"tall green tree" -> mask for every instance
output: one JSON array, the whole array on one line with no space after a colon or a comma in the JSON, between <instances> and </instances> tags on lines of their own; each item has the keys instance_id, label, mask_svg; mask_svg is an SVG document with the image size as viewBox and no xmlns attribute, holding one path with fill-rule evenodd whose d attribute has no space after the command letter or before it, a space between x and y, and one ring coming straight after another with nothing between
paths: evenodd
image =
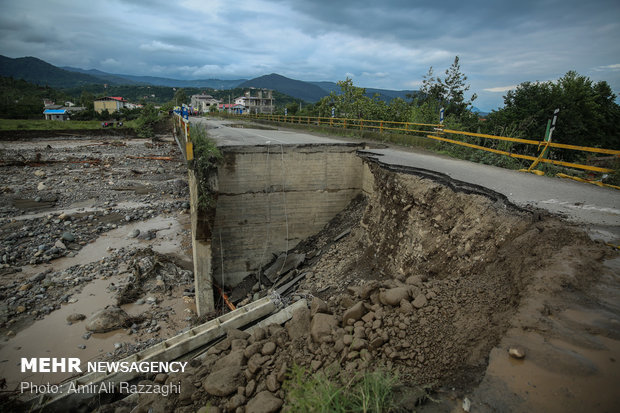
<instances>
[{"instance_id":1,"label":"tall green tree","mask_svg":"<svg viewBox=\"0 0 620 413\"><path fill-rule=\"evenodd\" d=\"M455 56L454 62L452 64L445 72L446 77L444 78L443 83L445 90L448 106L446 109L447 113L453 114L459 117L465 113L465 111L469 109L473 102L478 96L474 93L467 101L465 98L465 93L470 90L470 85L466 83L468 77L462 73L460 68L459 57Z\"/></svg>"},{"instance_id":2,"label":"tall green tree","mask_svg":"<svg viewBox=\"0 0 620 413\"><path fill-rule=\"evenodd\" d=\"M183 88L181 88L176 91L174 95L173 100L175 103L175 105L187 104L189 103L189 99L186 92Z\"/></svg>"},{"instance_id":3,"label":"tall green tree","mask_svg":"<svg viewBox=\"0 0 620 413\"><path fill-rule=\"evenodd\" d=\"M414 122L418 122L423 121L436 123L438 119L439 108L444 107L446 117L462 126L471 126L477 123L477 118L470 113L471 105L478 95L474 94L467 100L464 95L469 91L470 86L467 82L467 76L461 72L459 56L455 56L454 60L451 66L445 70L445 77L435 76L432 65L424 76L420 90L422 96L413 100L413 105L419 107L413 111ZM429 119L429 111L433 111L437 110L435 115L431 115L432 119Z\"/></svg>"},{"instance_id":4,"label":"tall green tree","mask_svg":"<svg viewBox=\"0 0 620 413\"><path fill-rule=\"evenodd\" d=\"M616 149L620 148L620 106L615 103L615 96L607 82L603 81L595 83L587 77L580 75L574 71L569 71L556 82L523 82L504 96L504 107L491 113L485 126L488 131L495 133L503 128L515 130L517 136L540 140L544 136L547 120L551 118L555 109L560 109L555 131L553 137L554 141L573 145L603 147ZM567 160L583 155L576 152L559 152L554 149L554 153L559 154Z\"/></svg>"}]
</instances>

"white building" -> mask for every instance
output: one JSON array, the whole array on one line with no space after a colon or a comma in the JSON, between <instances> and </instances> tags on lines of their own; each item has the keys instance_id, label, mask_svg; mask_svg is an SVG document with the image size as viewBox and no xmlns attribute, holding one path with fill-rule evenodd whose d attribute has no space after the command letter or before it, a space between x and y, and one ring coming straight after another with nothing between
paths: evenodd
<instances>
[{"instance_id":1,"label":"white building","mask_svg":"<svg viewBox=\"0 0 620 413\"><path fill-rule=\"evenodd\" d=\"M245 95L235 99L235 104L242 105L246 108L246 112L256 114L261 113L265 114L266 113L270 114L273 113L274 107L273 91L268 89L250 89L243 94Z\"/></svg>"},{"instance_id":2,"label":"white building","mask_svg":"<svg viewBox=\"0 0 620 413\"><path fill-rule=\"evenodd\" d=\"M206 113L210 111L213 105L216 109L220 101L214 98L210 95L204 94L198 95L191 95L190 105L192 108L200 113Z\"/></svg>"}]
</instances>

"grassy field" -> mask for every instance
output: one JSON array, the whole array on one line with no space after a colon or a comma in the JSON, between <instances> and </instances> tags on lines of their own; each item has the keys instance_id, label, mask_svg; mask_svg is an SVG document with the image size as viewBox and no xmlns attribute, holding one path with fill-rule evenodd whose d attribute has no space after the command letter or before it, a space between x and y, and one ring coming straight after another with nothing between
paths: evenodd
<instances>
[{"instance_id":1,"label":"grassy field","mask_svg":"<svg viewBox=\"0 0 620 413\"><path fill-rule=\"evenodd\" d=\"M102 129L101 121L54 121L38 119L37 120L17 119L0 119L0 130L73 130L96 129ZM129 121L127 122L123 122L123 127L135 128L135 121Z\"/></svg>"}]
</instances>

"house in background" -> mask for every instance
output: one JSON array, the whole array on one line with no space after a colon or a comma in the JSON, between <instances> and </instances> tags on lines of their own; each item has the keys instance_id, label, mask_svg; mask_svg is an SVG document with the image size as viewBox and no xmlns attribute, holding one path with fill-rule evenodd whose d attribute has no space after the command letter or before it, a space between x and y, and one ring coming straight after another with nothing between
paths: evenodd
<instances>
[{"instance_id":1,"label":"house in background","mask_svg":"<svg viewBox=\"0 0 620 413\"><path fill-rule=\"evenodd\" d=\"M70 120L69 116L73 113L79 112L84 110L87 108L78 106L64 107L63 106L55 107L58 105L53 105L53 107L49 107L45 109L43 113L46 120L56 120L61 121Z\"/></svg>"},{"instance_id":2,"label":"house in background","mask_svg":"<svg viewBox=\"0 0 620 413\"><path fill-rule=\"evenodd\" d=\"M218 108L220 111L224 111L228 113L237 114L243 114L247 113L247 111L246 107L240 104L220 104L219 103Z\"/></svg>"},{"instance_id":3,"label":"house in background","mask_svg":"<svg viewBox=\"0 0 620 413\"><path fill-rule=\"evenodd\" d=\"M46 120L54 120L63 121L67 119L68 119L68 112L64 109L45 109L43 113L44 115Z\"/></svg>"},{"instance_id":4,"label":"house in background","mask_svg":"<svg viewBox=\"0 0 620 413\"><path fill-rule=\"evenodd\" d=\"M199 95L191 95L190 105L192 108L200 113L206 113L210 111L211 107L218 107L217 105L221 102L212 96L203 93Z\"/></svg>"},{"instance_id":5,"label":"house in background","mask_svg":"<svg viewBox=\"0 0 620 413\"><path fill-rule=\"evenodd\" d=\"M104 97L100 98L94 100L94 109L98 114L106 110L110 113L117 111L119 111L123 108L127 106L128 102L121 97Z\"/></svg>"},{"instance_id":6,"label":"house in background","mask_svg":"<svg viewBox=\"0 0 620 413\"><path fill-rule=\"evenodd\" d=\"M256 89L252 88L245 92L243 96L235 99L235 104L243 105L246 109L247 113L262 114L268 113L269 114L273 113L274 107L273 91L268 89Z\"/></svg>"}]
</instances>

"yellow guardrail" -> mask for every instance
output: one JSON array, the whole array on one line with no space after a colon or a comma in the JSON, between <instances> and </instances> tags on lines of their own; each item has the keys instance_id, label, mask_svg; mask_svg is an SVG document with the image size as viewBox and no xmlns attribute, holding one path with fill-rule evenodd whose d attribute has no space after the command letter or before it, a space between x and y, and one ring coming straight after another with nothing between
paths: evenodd
<instances>
[{"instance_id":1,"label":"yellow guardrail","mask_svg":"<svg viewBox=\"0 0 620 413\"><path fill-rule=\"evenodd\" d=\"M442 133L463 135L467 136L513 142L534 145L545 150L548 147L552 147L615 155L620 157L620 150L612 150L599 148L560 144L551 142L538 141L475 133L466 132L444 129ZM612 173L612 169L593 166L567 162L542 158L542 156L537 157L517 154L476 145L432 135L427 135L428 138L444 141L455 144L474 148L512 157L529 160L537 163L541 162L556 165L602 173Z\"/></svg>"},{"instance_id":2,"label":"yellow guardrail","mask_svg":"<svg viewBox=\"0 0 620 413\"><path fill-rule=\"evenodd\" d=\"M342 127L346 129L374 130L379 132L388 131L393 131L413 133L428 133L433 130L427 130L415 129L418 127L424 127L437 128L441 126L440 124L430 124L410 122L404 122L347 118L323 117L291 116L264 114L249 114L244 115L234 115L268 120L281 123L303 124L321 126Z\"/></svg>"},{"instance_id":3,"label":"yellow guardrail","mask_svg":"<svg viewBox=\"0 0 620 413\"><path fill-rule=\"evenodd\" d=\"M525 171L543 174L542 172L533 170L539 163L544 163L599 173L613 173L612 169L601 167L549 159L543 156L545 152L554 148L604 154L620 157L620 150L580 146L564 144L542 140L525 139L445 129L439 124L434 124L358 119L350 118L292 116L265 114L248 114L244 115L236 115L284 123L303 124L320 126L341 127L348 129L352 129L395 132L403 132L409 134L419 134L424 137L435 140L476 149L510 157L532 161L532 165ZM534 146L539 153L537 157L488 147L445 137L445 135L456 135L489 140L510 142ZM612 186L599 183L598 184L604 186ZM560 174L564 177L568 176Z\"/></svg>"}]
</instances>

